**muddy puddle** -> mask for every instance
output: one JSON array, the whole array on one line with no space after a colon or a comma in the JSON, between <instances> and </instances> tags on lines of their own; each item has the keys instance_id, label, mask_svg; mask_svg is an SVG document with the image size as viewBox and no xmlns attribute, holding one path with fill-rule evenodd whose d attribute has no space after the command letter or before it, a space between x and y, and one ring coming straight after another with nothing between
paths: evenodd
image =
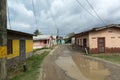
<instances>
[{"instance_id":1,"label":"muddy puddle","mask_svg":"<svg viewBox=\"0 0 120 80\"><path fill-rule=\"evenodd\" d=\"M70 56L66 57L59 57L55 62L63 71L64 69L65 74L69 77L73 78L73 80L75 79L76 80L90 80L88 79L82 75L82 74L77 66L72 59L72 57Z\"/></svg>"},{"instance_id":2,"label":"muddy puddle","mask_svg":"<svg viewBox=\"0 0 120 80\"><path fill-rule=\"evenodd\" d=\"M102 64L97 61L92 60L78 56L76 55L77 56L73 55L75 56L70 57L72 56L63 56L58 58L55 62L63 71L64 69L65 74L70 77L76 80L105 80L106 76L110 75L110 73L108 69L103 66L103 64Z\"/></svg>"},{"instance_id":3,"label":"muddy puddle","mask_svg":"<svg viewBox=\"0 0 120 80\"><path fill-rule=\"evenodd\" d=\"M81 71L83 75L91 80L105 80L105 79L109 74L110 76L110 71L100 62L95 60L89 59L85 57L81 56L75 55L71 58L73 58L73 60L77 66L78 66L80 71Z\"/></svg>"}]
</instances>

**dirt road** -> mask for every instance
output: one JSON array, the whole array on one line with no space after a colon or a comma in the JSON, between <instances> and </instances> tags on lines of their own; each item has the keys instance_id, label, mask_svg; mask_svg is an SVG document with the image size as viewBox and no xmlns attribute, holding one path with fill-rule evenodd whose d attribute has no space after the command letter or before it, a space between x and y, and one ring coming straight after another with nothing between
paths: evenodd
<instances>
[{"instance_id":1,"label":"dirt road","mask_svg":"<svg viewBox=\"0 0 120 80\"><path fill-rule=\"evenodd\" d=\"M70 45L63 45L56 47L56 49L48 55L44 61L43 60L41 79L39 80L120 80L120 75L119 77L120 71L120 66L115 65L102 61L94 59L84 56L82 56L80 52L78 52L74 51Z\"/></svg>"}]
</instances>

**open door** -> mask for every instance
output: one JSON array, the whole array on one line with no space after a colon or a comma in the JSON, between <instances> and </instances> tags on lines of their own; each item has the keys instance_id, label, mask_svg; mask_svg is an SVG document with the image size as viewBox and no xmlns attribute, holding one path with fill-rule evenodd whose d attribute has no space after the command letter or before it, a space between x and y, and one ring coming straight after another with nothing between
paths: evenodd
<instances>
[{"instance_id":1,"label":"open door","mask_svg":"<svg viewBox=\"0 0 120 80\"><path fill-rule=\"evenodd\" d=\"M87 39L85 37L83 40L83 46L86 47L87 47Z\"/></svg>"},{"instance_id":2,"label":"open door","mask_svg":"<svg viewBox=\"0 0 120 80\"><path fill-rule=\"evenodd\" d=\"M102 38L98 38L98 52L101 53L105 53L105 38L104 37Z\"/></svg>"}]
</instances>

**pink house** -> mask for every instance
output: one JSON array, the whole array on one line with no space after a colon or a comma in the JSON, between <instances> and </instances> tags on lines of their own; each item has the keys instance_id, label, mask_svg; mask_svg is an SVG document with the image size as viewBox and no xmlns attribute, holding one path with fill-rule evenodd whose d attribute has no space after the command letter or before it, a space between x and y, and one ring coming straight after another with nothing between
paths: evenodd
<instances>
[{"instance_id":1,"label":"pink house","mask_svg":"<svg viewBox=\"0 0 120 80\"><path fill-rule=\"evenodd\" d=\"M87 49L89 53L120 53L120 25L116 24L111 24L113 25L103 26L105 27L94 28L90 30L80 33L76 34L75 37L75 44L79 46L84 49L86 48Z\"/></svg>"},{"instance_id":2,"label":"pink house","mask_svg":"<svg viewBox=\"0 0 120 80\"><path fill-rule=\"evenodd\" d=\"M33 49L42 48L47 47L51 47L51 46L55 45L55 41L56 39L52 37L54 36L48 35L39 35L37 36L33 36Z\"/></svg>"}]
</instances>

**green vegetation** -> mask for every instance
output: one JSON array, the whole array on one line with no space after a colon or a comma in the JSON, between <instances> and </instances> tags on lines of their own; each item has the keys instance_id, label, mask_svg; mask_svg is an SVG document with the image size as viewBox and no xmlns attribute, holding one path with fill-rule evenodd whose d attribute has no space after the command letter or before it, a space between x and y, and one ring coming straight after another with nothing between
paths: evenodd
<instances>
[{"instance_id":1,"label":"green vegetation","mask_svg":"<svg viewBox=\"0 0 120 80\"><path fill-rule=\"evenodd\" d=\"M38 48L33 50L33 54L34 53L41 50L46 49L50 49L45 47L43 48Z\"/></svg>"},{"instance_id":2,"label":"green vegetation","mask_svg":"<svg viewBox=\"0 0 120 80\"><path fill-rule=\"evenodd\" d=\"M37 36L37 35L41 35L41 31L40 33L39 29L36 29L34 33L33 34Z\"/></svg>"},{"instance_id":3,"label":"green vegetation","mask_svg":"<svg viewBox=\"0 0 120 80\"><path fill-rule=\"evenodd\" d=\"M25 72L22 71L24 70L19 71L19 73L16 73L15 76L16 77L14 77L11 79L9 80L36 80L38 78L39 74L39 70L41 66L41 64L44 58L48 55L49 51L45 51L44 53L40 55L38 54L34 55L26 60L27 67L27 71ZM18 68L18 70L19 70L19 69ZM17 74L18 75L16 75L16 74Z\"/></svg>"},{"instance_id":4,"label":"green vegetation","mask_svg":"<svg viewBox=\"0 0 120 80\"><path fill-rule=\"evenodd\" d=\"M120 64L120 54L89 54L89 56L97 57L100 58L113 62Z\"/></svg>"},{"instance_id":5,"label":"green vegetation","mask_svg":"<svg viewBox=\"0 0 120 80\"><path fill-rule=\"evenodd\" d=\"M33 52L34 53L38 51L48 49L52 50L58 45L55 45L49 48L46 47L34 49Z\"/></svg>"}]
</instances>

